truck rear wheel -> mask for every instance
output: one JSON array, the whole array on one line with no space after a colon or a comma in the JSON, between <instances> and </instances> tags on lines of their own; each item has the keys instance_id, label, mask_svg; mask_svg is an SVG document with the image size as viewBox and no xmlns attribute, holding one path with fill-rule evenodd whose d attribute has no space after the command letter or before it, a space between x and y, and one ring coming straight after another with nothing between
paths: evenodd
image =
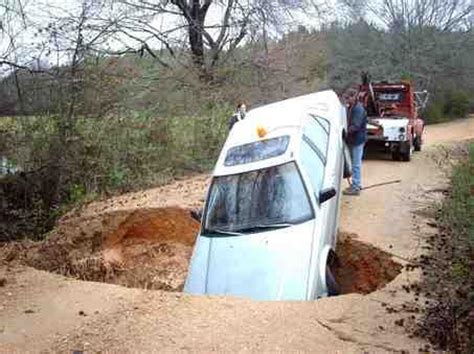
<instances>
[{"instance_id":1,"label":"truck rear wheel","mask_svg":"<svg viewBox=\"0 0 474 354\"><path fill-rule=\"evenodd\" d=\"M421 151L422 145L422 141L421 136L419 136L417 135L414 140L413 144L414 146L414 150L417 151Z\"/></svg>"},{"instance_id":2,"label":"truck rear wheel","mask_svg":"<svg viewBox=\"0 0 474 354\"><path fill-rule=\"evenodd\" d=\"M340 294L340 288L335 279L331 271L329 266L326 266L326 283L328 294L328 296L336 296Z\"/></svg>"},{"instance_id":3,"label":"truck rear wheel","mask_svg":"<svg viewBox=\"0 0 474 354\"><path fill-rule=\"evenodd\" d=\"M407 161L407 162L411 160L412 150L413 152L413 147L411 141L409 141L408 144L408 146L405 151L399 153L400 156L402 161Z\"/></svg>"}]
</instances>

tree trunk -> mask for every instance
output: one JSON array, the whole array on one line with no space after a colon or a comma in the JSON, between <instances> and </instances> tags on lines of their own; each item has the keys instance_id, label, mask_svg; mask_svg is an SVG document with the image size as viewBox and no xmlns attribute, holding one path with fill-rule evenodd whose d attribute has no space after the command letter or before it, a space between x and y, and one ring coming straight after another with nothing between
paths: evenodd
<instances>
[{"instance_id":1,"label":"tree trunk","mask_svg":"<svg viewBox=\"0 0 474 354\"><path fill-rule=\"evenodd\" d=\"M201 10L199 0L192 0L190 15L188 19L189 25L189 40L194 63L199 70L205 72L204 47L203 37L204 23L204 14Z\"/></svg>"}]
</instances>

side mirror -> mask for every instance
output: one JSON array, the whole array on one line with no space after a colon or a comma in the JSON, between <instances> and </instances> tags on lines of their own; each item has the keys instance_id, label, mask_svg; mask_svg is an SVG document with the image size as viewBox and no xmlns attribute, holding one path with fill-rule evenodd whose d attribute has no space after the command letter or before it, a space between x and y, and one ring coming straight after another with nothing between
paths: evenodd
<instances>
[{"instance_id":1,"label":"side mirror","mask_svg":"<svg viewBox=\"0 0 474 354\"><path fill-rule=\"evenodd\" d=\"M319 195L319 200L320 204L322 204L327 201L334 197L337 193L335 188L331 187L332 188L327 188L322 190Z\"/></svg>"},{"instance_id":2,"label":"side mirror","mask_svg":"<svg viewBox=\"0 0 474 354\"><path fill-rule=\"evenodd\" d=\"M192 218L199 222L201 222L202 218L203 210L201 209L197 210L191 210L191 212L190 213Z\"/></svg>"},{"instance_id":3,"label":"side mirror","mask_svg":"<svg viewBox=\"0 0 474 354\"><path fill-rule=\"evenodd\" d=\"M344 129L342 132L342 138L343 142L347 144L347 140L348 138L347 133Z\"/></svg>"}]
</instances>

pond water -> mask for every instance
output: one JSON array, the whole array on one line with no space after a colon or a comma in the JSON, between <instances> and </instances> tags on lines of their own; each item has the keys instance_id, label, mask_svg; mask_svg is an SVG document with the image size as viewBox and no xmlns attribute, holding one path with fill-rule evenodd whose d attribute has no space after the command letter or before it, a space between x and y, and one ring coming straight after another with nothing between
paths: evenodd
<instances>
[{"instance_id":1,"label":"pond water","mask_svg":"<svg viewBox=\"0 0 474 354\"><path fill-rule=\"evenodd\" d=\"M17 166L10 160L5 156L0 156L0 176L2 176L8 174L12 174L17 172L21 169Z\"/></svg>"}]
</instances>

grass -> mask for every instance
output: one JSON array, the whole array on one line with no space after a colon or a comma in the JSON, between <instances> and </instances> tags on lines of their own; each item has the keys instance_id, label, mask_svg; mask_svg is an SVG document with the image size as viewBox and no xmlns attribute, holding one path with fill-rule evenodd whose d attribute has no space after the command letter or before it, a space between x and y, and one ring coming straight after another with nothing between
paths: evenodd
<instances>
[{"instance_id":1,"label":"grass","mask_svg":"<svg viewBox=\"0 0 474 354\"><path fill-rule=\"evenodd\" d=\"M470 142L468 149L468 155L454 168L451 178L451 187L449 196L443 201L437 216L438 220L439 234L432 238L430 260L429 266L423 270L425 275L421 287L425 290L426 296L432 300L425 310L420 322L418 334L428 339L439 349L459 353L474 353L474 347L474 242L474 143Z\"/></svg>"},{"instance_id":2,"label":"grass","mask_svg":"<svg viewBox=\"0 0 474 354\"><path fill-rule=\"evenodd\" d=\"M460 163L454 170L451 181L452 185L451 197L444 202L442 209L442 222L453 234L459 242L469 244L471 248L474 246L474 143L469 143L469 149L468 158Z\"/></svg>"},{"instance_id":3,"label":"grass","mask_svg":"<svg viewBox=\"0 0 474 354\"><path fill-rule=\"evenodd\" d=\"M470 143L468 157L454 169L451 181L452 186L451 195L442 205L441 223L452 237L452 249L450 269L451 277L451 287L455 290L456 298L447 300L452 302L454 328L453 343L451 350L474 353L474 321L472 317L474 313L474 143Z\"/></svg>"}]
</instances>

